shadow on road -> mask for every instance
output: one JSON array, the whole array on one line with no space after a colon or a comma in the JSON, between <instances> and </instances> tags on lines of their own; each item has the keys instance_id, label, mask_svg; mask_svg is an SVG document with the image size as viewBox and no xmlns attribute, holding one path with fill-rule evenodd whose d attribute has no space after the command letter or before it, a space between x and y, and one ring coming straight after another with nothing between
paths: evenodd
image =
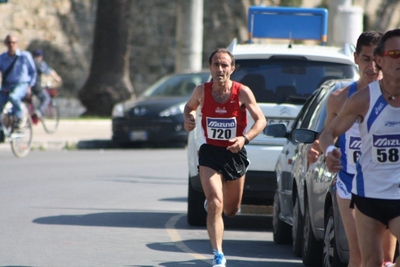
<instances>
[{"instance_id":1,"label":"shadow on road","mask_svg":"<svg viewBox=\"0 0 400 267\"><path fill-rule=\"evenodd\" d=\"M133 212L107 212L84 214L51 216L34 219L33 223L39 224L58 225L69 225L103 227L121 227L136 228L165 229L172 217L180 217L173 225L173 229L184 230L196 230L203 229L206 234L205 227L191 227L187 222L186 214L178 213L148 212ZM269 267L302 266L299 262L299 259L288 255L292 255L292 251L291 246L286 245L277 245L272 241L248 240L234 240L224 239L224 247L229 248L226 255L229 259L229 266L232 267L238 266L242 267L265 266ZM257 231L262 235L265 235L272 230L272 218L267 216L247 216L242 215L232 218L225 218L225 232L234 231L248 232ZM182 243L193 252L203 255L210 255L210 261L212 256L210 250L210 245L208 240L205 235L205 239L184 239L178 242L157 242L147 244L147 247L153 250L175 253L188 253L181 249L178 243ZM210 266L210 262L202 259L195 259L190 261L178 262L164 262L159 264L159 266L171 267L182 266ZM249 260L237 259L237 257L247 258ZM286 255L284 259L278 255ZM146 267L148 266L132 265L139 267ZM183 201L180 198L175 201Z\"/></svg>"},{"instance_id":2,"label":"shadow on road","mask_svg":"<svg viewBox=\"0 0 400 267\"><path fill-rule=\"evenodd\" d=\"M71 215L63 215L44 217L33 220L33 223L55 225L71 225L84 226L107 227L118 227L141 228L153 228L158 229L165 228L166 224L173 216L182 215L182 216L175 226L176 229L201 229L206 227L191 227L187 222L187 217L180 213L145 212L136 212L108 212ZM271 218L264 216L239 216L232 218L225 218L225 229L230 230L239 229L243 231L258 231L271 229Z\"/></svg>"}]
</instances>

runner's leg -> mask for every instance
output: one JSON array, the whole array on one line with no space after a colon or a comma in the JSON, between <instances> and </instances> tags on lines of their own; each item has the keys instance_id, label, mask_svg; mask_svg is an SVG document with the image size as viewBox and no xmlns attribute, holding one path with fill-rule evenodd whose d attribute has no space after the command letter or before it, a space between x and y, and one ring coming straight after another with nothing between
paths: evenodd
<instances>
[{"instance_id":1,"label":"runner's leg","mask_svg":"<svg viewBox=\"0 0 400 267\"><path fill-rule=\"evenodd\" d=\"M392 234L398 239L396 240L400 240L400 216L397 217L389 221L389 229ZM395 258L395 260L396 266L400 266L400 257L399 255L396 260ZM400 255L400 252L399 250L399 254Z\"/></svg>"},{"instance_id":2,"label":"runner's leg","mask_svg":"<svg viewBox=\"0 0 400 267\"><path fill-rule=\"evenodd\" d=\"M239 209L240 209L241 199L242 201L243 190L245 179L245 175L241 177L241 178L227 182L223 180L223 195L224 211L225 215L230 216L230 217L235 216Z\"/></svg>"},{"instance_id":3,"label":"runner's leg","mask_svg":"<svg viewBox=\"0 0 400 267\"><path fill-rule=\"evenodd\" d=\"M349 260L348 267L361 267L361 256L360 249L358 243L356 228L354 216L354 209L350 209L350 204L351 200L342 198L337 194L337 200L339 208L340 213L347 237L348 242L349 246Z\"/></svg>"},{"instance_id":4,"label":"runner's leg","mask_svg":"<svg viewBox=\"0 0 400 267\"><path fill-rule=\"evenodd\" d=\"M208 167L204 166L199 166L200 177L202 185L207 201L208 205L207 216L207 229L211 244L212 248L218 250L216 251L222 252L222 242L223 238L224 226L222 215L223 209L223 190L222 192L223 184L223 178L221 174L214 170Z\"/></svg>"},{"instance_id":5,"label":"runner's leg","mask_svg":"<svg viewBox=\"0 0 400 267\"><path fill-rule=\"evenodd\" d=\"M374 267L381 266L383 262L383 256L382 241L384 233L386 230L386 226L381 222L365 215L361 212L355 206L355 217L357 233L361 254L363 267Z\"/></svg>"},{"instance_id":6,"label":"runner's leg","mask_svg":"<svg viewBox=\"0 0 400 267\"><path fill-rule=\"evenodd\" d=\"M382 242L383 254L383 258L384 262L394 262L394 258L396 247L396 242L397 240L395 236L388 230L386 230L384 234Z\"/></svg>"}]
</instances>

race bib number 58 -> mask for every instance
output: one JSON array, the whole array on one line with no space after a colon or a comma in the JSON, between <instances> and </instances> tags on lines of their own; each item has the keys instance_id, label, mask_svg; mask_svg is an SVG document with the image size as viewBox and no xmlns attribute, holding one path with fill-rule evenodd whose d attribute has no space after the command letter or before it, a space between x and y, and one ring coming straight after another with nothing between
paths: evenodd
<instances>
[{"instance_id":1,"label":"race bib number 58","mask_svg":"<svg viewBox=\"0 0 400 267\"><path fill-rule=\"evenodd\" d=\"M399 163L400 161L399 153L400 149L400 135L380 135L382 136L373 135L373 158L374 162L379 163Z\"/></svg>"},{"instance_id":2,"label":"race bib number 58","mask_svg":"<svg viewBox=\"0 0 400 267\"><path fill-rule=\"evenodd\" d=\"M208 117L206 118L207 126L207 134L208 138L216 140L225 140L225 141L230 139L236 137L236 132L237 126L236 119L235 117L229 118L212 118Z\"/></svg>"}]
</instances>

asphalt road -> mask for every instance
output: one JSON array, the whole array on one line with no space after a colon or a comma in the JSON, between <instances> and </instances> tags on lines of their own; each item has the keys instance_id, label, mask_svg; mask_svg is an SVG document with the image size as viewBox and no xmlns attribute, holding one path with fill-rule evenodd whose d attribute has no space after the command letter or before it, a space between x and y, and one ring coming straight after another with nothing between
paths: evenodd
<instances>
[{"instance_id":1,"label":"asphalt road","mask_svg":"<svg viewBox=\"0 0 400 267\"><path fill-rule=\"evenodd\" d=\"M210 266L212 254L205 227L190 227L186 222L187 190L187 169L185 149L149 149L105 150L101 149L64 151L60 150L33 151L25 158L17 160L9 150L0 150L0 266L135 266L145 267L152 266ZM240 216L226 221L224 248L229 267L271 266L302 266L300 259L294 257L290 246L278 246L272 242L271 217Z\"/></svg>"}]
</instances>

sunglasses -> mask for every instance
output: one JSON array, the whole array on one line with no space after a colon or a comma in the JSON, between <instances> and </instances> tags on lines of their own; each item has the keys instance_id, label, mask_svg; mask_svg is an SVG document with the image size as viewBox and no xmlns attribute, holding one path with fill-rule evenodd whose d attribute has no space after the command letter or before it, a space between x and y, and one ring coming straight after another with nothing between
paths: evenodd
<instances>
[{"instance_id":1,"label":"sunglasses","mask_svg":"<svg viewBox=\"0 0 400 267\"><path fill-rule=\"evenodd\" d=\"M14 44L18 42L14 41L8 41L5 43L10 44Z\"/></svg>"},{"instance_id":2,"label":"sunglasses","mask_svg":"<svg viewBox=\"0 0 400 267\"><path fill-rule=\"evenodd\" d=\"M382 54L382 56L388 56L395 59L400 58L400 50L390 50L392 51L387 51Z\"/></svg>"}]
</instances>

